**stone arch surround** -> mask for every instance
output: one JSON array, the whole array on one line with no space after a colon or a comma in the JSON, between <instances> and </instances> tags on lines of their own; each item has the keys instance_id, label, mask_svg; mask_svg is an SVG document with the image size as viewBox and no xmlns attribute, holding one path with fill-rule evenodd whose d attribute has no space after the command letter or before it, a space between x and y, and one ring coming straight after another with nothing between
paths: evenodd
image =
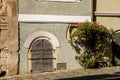
<instances>
[{"instance_id":1,"label":"stone arch surround","mask_svg":"<svg viewBox=\"0 0 120 80\"><path fill-rule=\"evenodd\" d=\"M39 37L43 37L43 36L51 39L53 43L53 46L57 48L57 47L61 47L60 46L58 39L52 34L48 32L44 31L38 31L36 32L35 32L29 35L25 41L24 46L25 48L29 48L29 47L33 40Z\"/></svg>"}]
</instances>

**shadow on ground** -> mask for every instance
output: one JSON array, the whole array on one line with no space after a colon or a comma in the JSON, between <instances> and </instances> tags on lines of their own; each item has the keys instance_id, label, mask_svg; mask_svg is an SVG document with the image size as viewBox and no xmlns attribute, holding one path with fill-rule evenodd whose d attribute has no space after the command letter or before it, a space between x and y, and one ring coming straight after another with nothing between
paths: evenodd
<instances>
[{"instance_id":1,"label":"shadow on ground","mask_svg":"<svg viewBox=\"0 0 120 80\"><path fill-rule=\"evenodd\" d=\"M57 80L120 80L120 72L117 72L113 74L109 74L95 75L87 76L73 77L66 78L56 79Z\"/></svg>"}]
</instances>

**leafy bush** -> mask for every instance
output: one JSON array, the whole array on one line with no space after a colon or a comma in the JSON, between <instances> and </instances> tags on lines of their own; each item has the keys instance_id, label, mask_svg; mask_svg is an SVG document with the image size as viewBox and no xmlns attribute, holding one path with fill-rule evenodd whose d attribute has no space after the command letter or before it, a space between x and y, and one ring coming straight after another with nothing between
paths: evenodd
<instances>
[{"instance_id":1,"label":"leafy bush","mask_svg":"<svg viewBox=\"0 0 120 80\"><path fill-rule=\"evenodd\" d=\"M76 26L77 25L71 25L70 28L71 28L70 31L70 35L71 41L70 39L71 46L75 49L77 53L76 60L78 60L81 65L86 68L94 68L106 66L110 66L110 60L111 56L110 47L111 45L110 44L113 36L112 35L113 30L112 32L112 30L108 30L107 28L102 25L97 24L99 23L93 22L83 22L85 23L80 23ZM81 49L84 49L84 52L81 52Z\"/></svg>"}]
</instances>

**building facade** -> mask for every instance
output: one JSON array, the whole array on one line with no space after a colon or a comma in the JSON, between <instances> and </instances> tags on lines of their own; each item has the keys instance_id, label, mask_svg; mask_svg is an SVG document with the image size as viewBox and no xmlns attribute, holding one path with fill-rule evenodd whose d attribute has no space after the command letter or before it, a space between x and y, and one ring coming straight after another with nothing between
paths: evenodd
<instances>
[{"instance_id":1,"label":"building facade","mask_svg":"<svg viewBox=\"0 0 120 80\"><path fill-rule=\"evenodd\" d=\"M115 29L113 30L118 30L120 27L119 28L120 22L119 21L120 17L119 19L120 13L119 3L120 1L118 0L109 0L111 1L107 0L93 0L93 16L94 14L93 18L94 16L94 21L98 21L99 22L103 25L110 29L111 28Z\"/></svg>"},{"instance_id":2,"label":"building facade","mask_svg":"<svg viewBox=\"0 0 120 80\"><path fill-rule=\"evenodd\" d=\"M91 21L91 16L93 21L97 21L101 24L105 26L110 29L111 28L118 32L116 32L116 35L115 41L119 46L120 44L120 37L119 33L120 29L119 24L120 24L119 19L120 15L119 0L66 0L0 0L0 66L1 70L5 72L7 76L8 75L13 75L18 73L19 71L19 74L29 73L44 72L49 72L58 70L69 69L82 68L79 63L75 60L76 53L74 50L68 42L67 38L67 33L68 25L71 24L82 22Z\"/></svg>"},{"instance_id":3,"label":"building facade","mask_svg":"<svg viewBox=\"0 0 120 80\"><path fill-rule=\"evenodd\" d=\"M44 72L53 71L65 69L70 69L81 68L81 67L77 61L75 59L75 52L69 44L66 38L67 29L69 24L72 23L76 23L80 22L91 21L91 16L90 18L91 13L90 6L90 0L81 0L83 1L75 0L30 0L18 0L19 6L19 19L18 17L19 25L19 40L20 46L19 55L20 53L19 72L21 73L25 73Z\"/></svg>"},{"instance_id":4,"label":"building facade","mask_svg":"<svg viewBox=\"0 0 120 80\"><path fill-rule=\"evenodd\" d=\"M113 29L114 31L115 37L114 35L114 40L112 42L112 51L114 59L114 61L113 59L115 65L120 65L120 54L119 56L120 52L120 6L119 4L120 0L92 0L92 5L93 3L92 9L93 15L92 17L93 21L96 21L105 26L109 29Z\"/></svg>"}]
</instances>

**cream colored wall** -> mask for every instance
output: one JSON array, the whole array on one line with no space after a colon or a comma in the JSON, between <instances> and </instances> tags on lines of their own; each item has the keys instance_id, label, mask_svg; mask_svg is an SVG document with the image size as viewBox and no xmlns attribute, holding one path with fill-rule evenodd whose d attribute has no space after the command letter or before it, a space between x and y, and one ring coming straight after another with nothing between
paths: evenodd
<instances>
[{"instance_id":1,"label":"cream colored wall","mask_svg":"<svg viewBox=\"0 0 120 80\"><path fill-rule=\"evenodd\" d=\"M109 29L112 28L114 30L116 30L120 29L120 16L116 15L114 15L114 17L109 15L110 11L111 12L114 13L120 13L120 0L96 0L96 11L93 11L98 13L101 12L99 13L104 13L108 14L106 17L104 14L99 16L96 16L96 21L105 26Z\"/></svg>"},{"instance_id":2,"label":"cream colored wall","mask_svg":"<svg viewBox=\"0 0 120 80\"><path fill-rule=\"evenodd\" d=\"M97 7L96 11L99 12L120 12L120 0L97 0L96 5L97 3Z\"/></svg>"},{"instance_id":3,"label":"cream colored wall","mask_svg":"<svg viewBox=\"0 0 120 80\"><path fill-rule=\"evenodd\" d=\"M113 30L117 30L120 29L120 18L118 17L97 17L97 21L101 24L105 26L109 29L112 28Z\"/></svg>"}]
</instances>

